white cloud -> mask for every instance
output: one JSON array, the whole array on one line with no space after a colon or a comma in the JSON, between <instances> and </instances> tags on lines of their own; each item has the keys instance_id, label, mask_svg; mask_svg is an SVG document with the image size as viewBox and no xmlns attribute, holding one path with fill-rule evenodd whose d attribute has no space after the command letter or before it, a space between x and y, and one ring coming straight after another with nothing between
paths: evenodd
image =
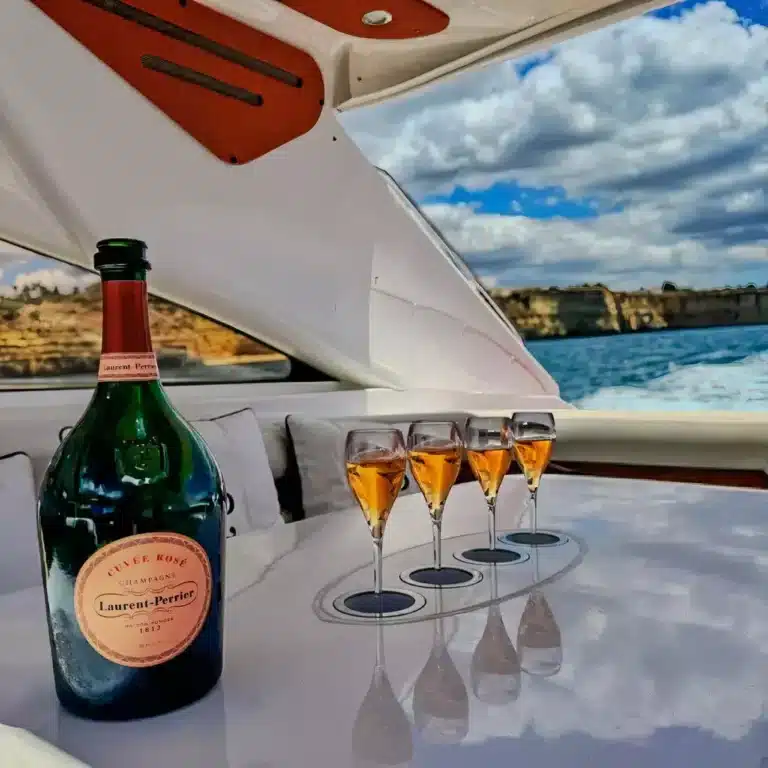
<instances>
[{"instance_id":1,"label":"white cloud","mask_svg":"<svg viewBox=\"0 0 768 768\"><path fill-rule=\"evenodd\" d=\"M539 283L601 280L628 287L674 279L696 285L724 281L727 274L755 268L768 254L768 201L763 191L768 183L768 28L741 22L736 12L721 2L709 2L670 20L645 16L563 43L546 61L521 78L514 62L506 62L444 83L409 98L344 115L345 126L373 162L387 169L416 196L448 192L458 185L480 191L497 182L515 180L527 187L563 186L570 197L592 196L618 212L587 220L529 220L510 214L491 216L465 206L427 206L426 211L481 275L493 273L501 283Z\"/></svg>"},{"instance_id":2,"label":"white cloud","mask_svg":"<svg viewBox=\"0 0 768 768\"><path fill-rule=\"evenodd\" d=\"M71 293L78 289L82 289L99 280L98 276L78 267L68 265L62 262L35 254L27 250L0 241L0 295L9 296L19 291L41 287L48 290L56 288L62 293Z\"/></svg>"},{"instance_id":3,"label":"white cloud","mask_svg":"<svg viewBox=\"0 0 768 768\"><path fill-rule=\"evenodd\" d=\"M78 289L82 289L98 280L98 276L82 271L75 267L69 268L62 266L52 268L40 269L20 274L15 279L12 289L19 291L29 288L42 287L50 291L56 288L62 293L68 294Z\"/></svg>"},{"instance_id":4,"label":"white cloud","mask_svg":"<svg viewBox=\"0 0 768 768\"><path fill-rule=\"evenodd\" d=\"M495 276L498 284L504 283L507 275L517 277L519 282L536 282L539 275L553 275L550 282L555 284L555 273L568 283L605 282L611 285L634 284L650 287L668 278L690 283L704 282L722 257L717 249L703 239L671 237L658 210L651 206L639 206L619 214L609 214L588 222L561 219L540 220L508 215L479 213L467 205L436 204L424 206L425 213L481 276ZM730 247L728 257L732 263L761 265L768 259L768 245L750 243Z\"/></svg>"}]
</instances>

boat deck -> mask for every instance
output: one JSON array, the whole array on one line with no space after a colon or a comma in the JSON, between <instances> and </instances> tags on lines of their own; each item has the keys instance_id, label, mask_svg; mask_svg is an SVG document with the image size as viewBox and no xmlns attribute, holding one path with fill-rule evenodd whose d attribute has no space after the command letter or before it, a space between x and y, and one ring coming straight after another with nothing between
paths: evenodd
<instances>
[{"instance_id":1,"label":"boat deck","mask_svg":"<svg viewBox=\"0 0 768 768\"><path fill-rule=\"evenodd\" d=\"M420 495L398 499L385 536L384 588L405 588L424 595L425 606L415 613L378 623L334 614L331 599L349 588L371 586L370 536L357 508L228 541L226 654L224 679L208 697L184 710L149 720L118 724L81 721L61 711L55 698L41 589L31 589L0 597L0 722L27 729L95 768L125 768L151 764L232 768L375 765L462 766L680 766L758 766L768 753L768 624L765 498L760 491L641 481L545 476L539 500L540 526L567 534L564 545L523 551L519 563L479 568L484 579L470 587L436 592L404 585L398 577L402 569L431 561L431 525ZM468 544L487 542L485 504L477 484L455 487L445 508L443 562L458 564L452 554ZM520 477L507 477L499 501L499 531L520 526L526 491Z\"/></svg>"}]
</instances>

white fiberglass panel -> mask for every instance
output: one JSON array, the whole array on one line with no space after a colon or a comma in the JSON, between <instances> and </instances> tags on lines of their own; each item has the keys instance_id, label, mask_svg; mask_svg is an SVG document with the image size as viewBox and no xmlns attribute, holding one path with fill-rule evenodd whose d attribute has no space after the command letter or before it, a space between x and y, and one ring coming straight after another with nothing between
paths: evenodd
<instances>
[{"instance_id":1,"label":"white fiberglass panel","mask_svg":"<svg viewBox=\"0 0 768 768\"><path fill-rule=\"evenodd\" d=\"M0 111L0 232L11 242L36 250L47 252L59 252L71 250L72 246L65 229L51 212L34 187L30 184L17 163L12 160L11 151L3 145L13 143L12 128L3 121L4 114ZM0 249L2 255L12 257L14 249L3 245Z\"/></svg>"},{"instance_id":2,"label":"white fiberglass panel","mask_svg":"<svg viewBox=\"0 0 768 768\"><path fill-rule=\"evenodd\" d=\"M152 292L241 330L336 377L362 385L556 394L558 388L527 352L514 332L506 326L421 226L390 193L386 183L343 132L332 110L326 108L312 131L253 162L238 167L221 162L29 2L0 4L0 70L15 74L0 81L1 138L20 171L43 200L64 237L40 249L66 261L90 268L95 241L108 236L136 236L148 241L153 269L150 276ZM11 218L11 207L0 207L0 237L28 243L43 241L43 221ZM384 293L419 309L418 318L403 325L400 309L382 311ZM489 339L481 366L477 364L476 338ZM428 358L422 350L439 345L441 355ZM402 333L408 334L408 345L399 344Z\"/></svg>"}]
</instances>

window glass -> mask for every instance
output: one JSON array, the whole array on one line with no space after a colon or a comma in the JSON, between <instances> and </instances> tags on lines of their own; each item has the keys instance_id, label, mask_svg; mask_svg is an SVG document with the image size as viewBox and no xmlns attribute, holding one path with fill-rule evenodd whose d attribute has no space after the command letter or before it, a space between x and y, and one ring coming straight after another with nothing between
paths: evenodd
<instances>
[{"instance_id":1,"label":"window glass","mask_svg":"<svg viewBox=\"0 0 768 768\"><path fill-rule=\"evenodd\" d=\"M738 0L687 0L571 39L522 59L502 61L437 83L403 97L342 114L343 125L370 161L391 175L466 264L524 338L529 349L559 383L563 399L586 408L642 410L768 410L768 49L768 4Z\"/></svg>"},{"instance_id":2,"label":"window glass","mask_svg":"<svg viewBox=\"0 0 768 768\"><path fill-rule=\"evenodd\" d=\"M1 246L0 274L0 389L66 388L92 385L97 370L101 343L102 305L99 278L90 272L8 246ZM166 384L278 381L292 378L297 367L307 381L307 367L257 340L173 303L150 295L150 326L162 379Z\"/></svg>"},{"instance_id":3,"label":"window glass","mask_svg":"<svg viewBox=\"0 0 768 768\"><path fill-rule=\"evenodd\" d=\"M484 302L490 306L494 312L513 332L517 333L517 329L489 295L483 284L472 271L463 259L436 226L435 222L428 219L420 208L415 202L397 183L390 174L382 169L378 169L384 179L397 200L409 214L426 230L442 253L458 270Z\"/></svg>"}]
</instances>

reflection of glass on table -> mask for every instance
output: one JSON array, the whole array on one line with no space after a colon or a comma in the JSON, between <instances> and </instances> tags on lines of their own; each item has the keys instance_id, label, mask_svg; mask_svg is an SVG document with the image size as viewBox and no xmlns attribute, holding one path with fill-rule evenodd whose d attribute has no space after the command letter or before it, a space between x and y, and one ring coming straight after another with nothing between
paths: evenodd
<instances>
[{"instance_id":1,"label":"reflection of glass on table","mask_svg":"<svg viewBox=\"0 0 768 768\"><path fill-rule=\"evenodd\" d=\"M470 666L470 680L473 693L478 700L490 705L501 706L513 702L519 697L521 686L521 670L519 658L505 627L498 598L497 572L494 564L490 573L492 603L488 610L487 619L483 634L474 650Z\"/></svg>"},{"instance_id":2,"label":"reflection of glass on table","mask_svg":"<svg viewBox=\"0 0 768 768\"><path fill-rule=\"evenodd\" d=\"M539 557L538 550L533 551L534 566L534 586L530 593L521 617L518 632L518 651L520 658L521 668L529 675L539 677L549 677L558 673L562 664L562 642L560 630L550 606L543 594L536 586L539 582Z\"/></svg>"},{"instance_id":3,"label":"reflection of glass on table","mask_svg":"<svg viewBox=\"0 0 768 768\"><path fill-rule=\"evenodd\" d=\"M359 708L352 730L352 752L356 768L379 766L407 766L413 757L413 740L410 722L395 694L387 674L384 652L383 625L377 625L376 661L371 681L367 692Z\"/></svg>"},{"instance_id":4,"label":"reflection of glass on table","mask_svg":"<svg viewBox=\"0 0 768 768\"><path fill-rule=\"evenodd\" d=\"M469 729L469 698L465 684L448 651L445 637L443 616L439 615L433 622L434 631L432 648L429 657L414 686L413 693L413 713L416 728L426 742L437 744L458 744L467 736ZM442 615L442 593L437 591L438 611Z\"/></svg>"}]
</instances>

